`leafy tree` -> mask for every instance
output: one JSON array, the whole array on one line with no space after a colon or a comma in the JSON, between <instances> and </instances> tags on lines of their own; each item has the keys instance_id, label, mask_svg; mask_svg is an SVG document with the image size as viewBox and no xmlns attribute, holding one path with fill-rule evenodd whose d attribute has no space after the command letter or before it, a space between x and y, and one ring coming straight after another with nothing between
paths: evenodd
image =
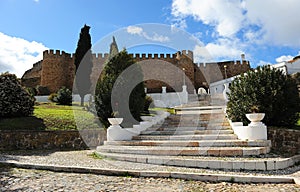
<instances>
[{"instance_id":1,"label":"leafy tree","mask_svg":"<svg viewBox=\"0 0 300 192\"><path fill-rule=\"evenodd\" d=\"M130 81L141 82L134 87L130 93L128 104L129 104L129 111L136 121L140 121L140 113L143 111L145 98L144 87L143 81L142 72L138 65L132 65L136 63L135 62L132 57L128 54L126 50L123 50L109 60L104 69L104 70L99 79L96 86L95 97L95 106L97 113L98 117L105 127L107 127L110 125L107 119L109 118L118 116L124 118L122 125L125 126L129 126L133 124L132 119L127 115L126 109L122 108L123 107L118 108L118 104L122 102L127 98L124 92L115 87L123 88L130 84ZM118 78L123 71L130 66L134 66L134 71L133 78L139 78L134 80L134 79ZM117 91L112 95L113 89ZM112 107L112 101L116 101L115 102Z\"/></svg>"},{"instance_id":2,"label":"leafy tree","mask_svg":"<svg viewBox=\"0 0 300 192\"><path fill-rule=\"evenodd\" d=\"M75 54L76 77L75 81L77 89L81 99L81 106L85 105L84 104L84 96L90 92L91 83L90 76L92 69L93 65L92 61L91 42L91 37L89 33L90 26L85 25L84 26L81 30L80 35Z\"/></svg>"},{"instance_id":3,"label":"leafy tree","mask_svg":"<svg viewBox=\"0 0 300 192\"><path fill-rule=\"evenodd\" d=\"M276 69L272 69L269 65L263 67L259 67L254 71L248 71L245 75L243 74L232 82L230 88L230 93L228 94L229 100L227 107L227 113L230 119L234 121L241 121L246 124L248 121L245 116L245 114L251 112L251 109L256 108L261 112L264 112L266 115L263 121L268 125L283 126L287 126L294 125L297 120L297 112L299 112L300 106L300 101L295 81L289 76L284 75L282 71Z\"/></svg>"},{"instance_id":4,"label":"leafy tree","mask_svg":"<svg viewBox=\"0 0 300 192\"><path fill-rule=\"evenodd\" d=\"M5 73L0 75L0 118L11 117L18 117L29 116L33 114L35 98L29 94L21 85L17 78L14 74Z\"/></svg>"}]
</instances>

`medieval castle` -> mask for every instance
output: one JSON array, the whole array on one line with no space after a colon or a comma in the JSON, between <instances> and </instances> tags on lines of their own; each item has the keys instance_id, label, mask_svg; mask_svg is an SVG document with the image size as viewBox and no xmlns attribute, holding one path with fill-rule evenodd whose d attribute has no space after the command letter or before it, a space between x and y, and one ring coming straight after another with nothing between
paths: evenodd
<instances>
[{"instance_id":1,"label":"medieval castle","mask_svg":"<svg viewBox=\"0 0 300 192\"><path fill-rule=\"evenodd\" d=\"M176 88L181 88L183 84L183 79L181 75L175 71L164 71L163 63L170 63L177 67L178 71L184 69L184 72L196 90L201 87L208 89L210 83L234 76L245 72L250 69L249 61L245 60L243 54L241 61L229 61L210 63L194 63L193 52L184 50L173 54L131 54L137 63L143 61L154 63L162 63L161 66L153 69L144 69L143 72L148 73L149 72L148 76L158 73L163 75L170 74L167 78L172 77L172 85L154 79L145 81L145 85L148 93L161 92L162 86L167 86L167 91L172 91ZM24 86L33 88L42 87L48 91L39 94L48 94L56 92L64 86L72 90L75 73L74 54L65 53L64 51L56 50L45 50L43 53L43 60L33 64L33 67L25 72L21 79L21 81ZM92 57L93 65L91 77L92 82L97 82L100 73L103 69L105 64L109 58L109 53L101 54L93 54ZM117 50L117 45L114 38L110 47L110 54L113 48ZM194 92L193 87L188 87L189 92Z\"/></svg>"}]
</instances>

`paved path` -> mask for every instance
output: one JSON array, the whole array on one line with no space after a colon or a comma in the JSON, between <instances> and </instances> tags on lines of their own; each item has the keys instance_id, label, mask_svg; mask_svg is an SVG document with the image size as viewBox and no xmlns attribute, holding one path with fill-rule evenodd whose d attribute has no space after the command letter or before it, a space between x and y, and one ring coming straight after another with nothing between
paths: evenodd
<instances>
[{"instance_id":1,"label":"paved path","mask_svg":"<svg viewBox=\"0 0 300 192\"><path fill-rule=\"evenodd\" d=\"M300 191L300 186L296 186L295 184L248 184L222 183L210 183L194 181L188 181L177 179L165 179L143 178L117 177L86 174L62 173L44 171L19 169L13 168L12 169L0 167L1 174L0 183L0 191L82 191L80 192L89 191L132 191L141 192L139 191L147 192L158 191L156 192L183 191L220 192L237 192L241 191L246 192L295 192Z\"/></svg>"},{"instance_id":2,"label":"paved path","mask_svg":"<svg viewBox=\"0 0 300 192\"><path fill-rule=\"evenodd\" d=\"M48 171L30 170L15 168L0 167L0 191L218 191L222 192L231 191L275 191L286 192L300 191L300 186L293 184L249 184L215 183L211 183L195 181L187 181L178 179L160 178L145 178L117 177L89 174L61 173ZM42 151L20 151L12 152L0 153L0 161L27 163L38 164L69 166L81 166L90 167L136 170L168 171L189 172L221 173L230 174L253 175L267 175L269 174L287 176L299 174L300 166L297 166L284 171L268 172L229 172L200 169L193 169L142 164L114 161L107 159L96 159L91 157L92 151L78 151L64 152Z\"/></svg>"}]
</instances>

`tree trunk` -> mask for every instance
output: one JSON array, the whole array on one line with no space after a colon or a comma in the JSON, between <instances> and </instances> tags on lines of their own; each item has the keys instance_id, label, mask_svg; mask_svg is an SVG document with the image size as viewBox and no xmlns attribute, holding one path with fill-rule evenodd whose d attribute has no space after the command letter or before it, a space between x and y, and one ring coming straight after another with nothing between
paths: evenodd
<instances>
[{"instance_id":1,"label":"tree trunk","mask_svg":"<svg viewBox=\"0 0 300 192\"><path fill-rule=\"evenodd\" d=\"M84 106L84 96L86 95L80 95L81 101L81 106Z\"/></svg>"}]
</instances>

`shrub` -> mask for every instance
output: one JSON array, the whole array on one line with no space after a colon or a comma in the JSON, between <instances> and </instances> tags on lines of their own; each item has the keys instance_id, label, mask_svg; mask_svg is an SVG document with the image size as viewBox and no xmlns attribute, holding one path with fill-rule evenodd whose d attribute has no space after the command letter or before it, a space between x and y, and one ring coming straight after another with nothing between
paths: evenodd
<instances>
[{"instance_id":1,"label":"shrub","mask_svg":"<svg viewBox=\"0 0 300 192\"><path fill-rule=\"evenodd\" d=\"M47 88L49 87L41 86L40 85L36 87L37 95L49 95L50 93L49 89Z\"/></svg>"},{"instance_id":2,"label":"shrub","mask_svg":"<svg viewBox=\"0 0 300 192\"><path fill-rule=\"evenodd\" d=\"M52 102L57 102L57 95L59 94L55 93L51 93L48 97L48 100Z\"/></svg>"},{"instance_id":3,"label":"shrub","mask_svg":"<svg viewBox=\"0 0 300 192\"><path fill-rule=\"evenodd\" d=\"M18 117L29 116L33 114L34 106L34 98L23 88L15 75L7 73L5 73L0 75L0 117Z\"/></svg>"},{"instance_id":4,"label":"shrub","mask_svg":"<svg viewBox=\"0 0 300 192\"><path fill-rule=\"evenodd\" d=\"M57 93L57 97L56 95L55 99L57 103L57 104L62 105L72 105L72 92L68 89L66 87L62 87Z\"/></svg>"},{"instance_id":5,"label":"shrub","mask_svg":"<svg viewBox=\"0 0 300 192\"><path fill-rule=\"evenodd\" d=\"M232 82L230 88L230 92L228 95L229 101L227 105L227 114L232 121L241 121L246 124L249 123L245 116L246 113L252 112L255 105L256 111L264 112L266 115L263 121L266 125L283 126L287 126L294 125L297 120L297 113L300 107L300 102L295 81L289 76L284 75L282 71L275 69L271 69L269 65L263 67L259 67L254 71L248 71L245 75L243 74Z\"/></svg>"}]
</instances>

